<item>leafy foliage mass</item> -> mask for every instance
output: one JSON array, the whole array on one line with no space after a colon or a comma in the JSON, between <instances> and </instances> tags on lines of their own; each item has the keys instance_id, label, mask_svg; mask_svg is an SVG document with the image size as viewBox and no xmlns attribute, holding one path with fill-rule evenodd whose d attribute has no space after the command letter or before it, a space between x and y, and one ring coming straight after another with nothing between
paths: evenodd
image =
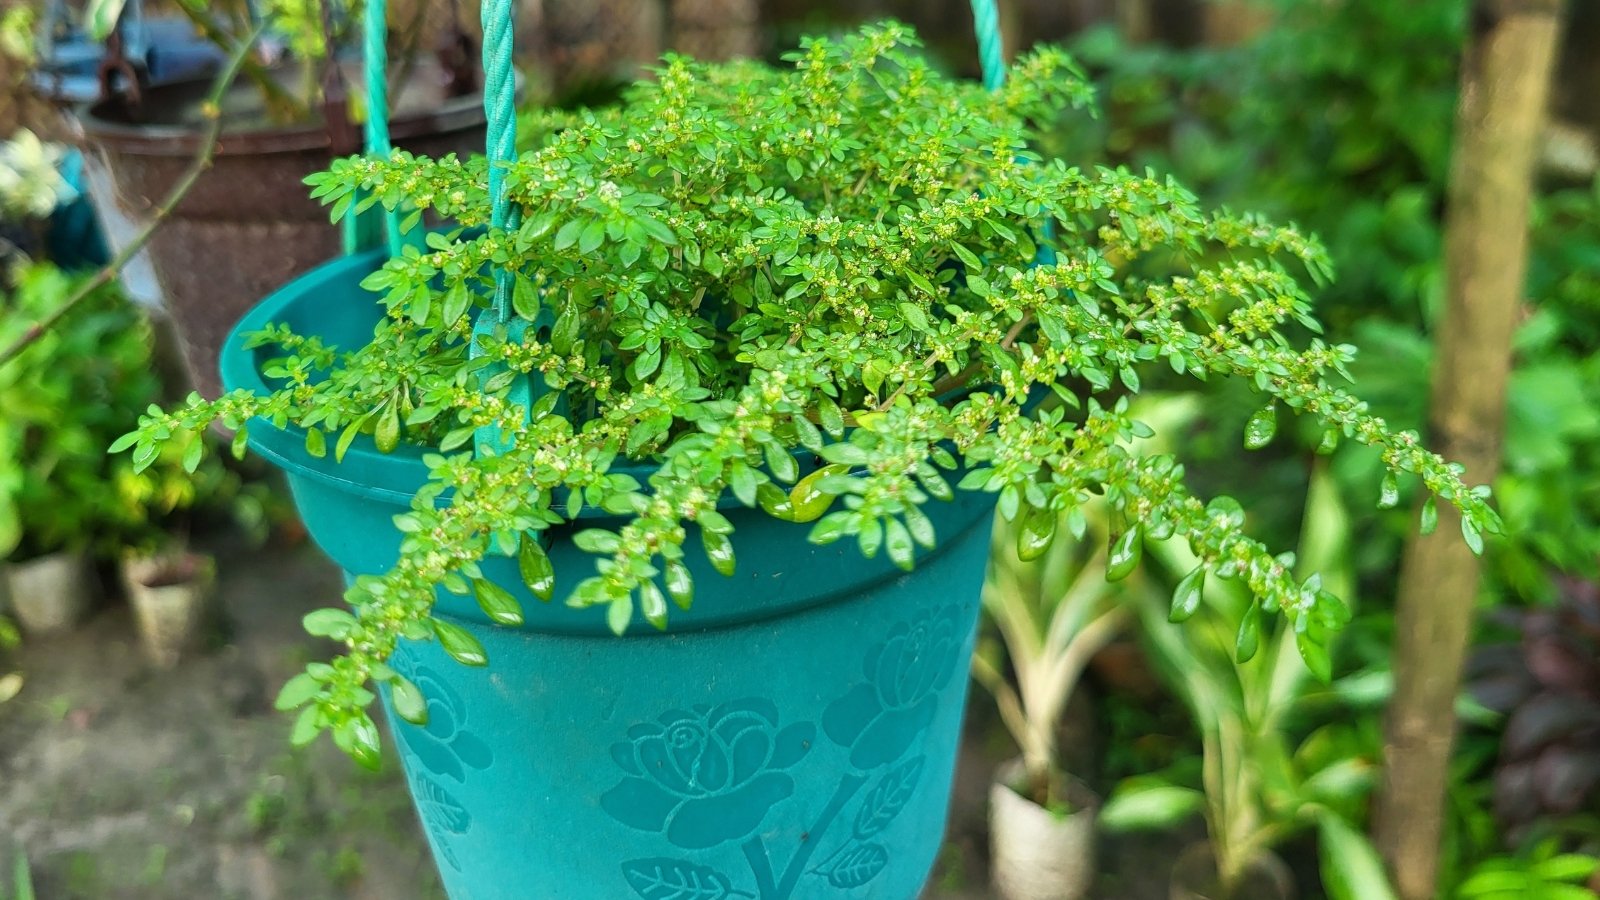
<instances>
[{"instance_id":1,"label":"leafy foliage mass","mask_svg":"<svg viewBox=\"0 0 1600 900\"><path fill-rule=\"evenodd\" d=\"M286 351L269 372L283 383L270 397L237 393L148 418L120 443L147 457L161 441L219 420L239 428L253 415L304 428L309 454L339 453L362 431L387 451L403 440L432 445L429 482L397 525L407 535L393 570L357 580L346 597L355 610L314 613L307 626L347 645L347 654L290 682L279 704L303 708L294 736L304 742L326 728L357 759L376 756L368 680L389 681L402 716L425 716L418 691L384 663L400 638L436 638L459 662L486 662L473 637L430 615L438 588L475 596L496 622L520 623L516 598L483 578L477 563L490 552L518 556L532 594L549 599L555 588L540 534L595 505L623 517L619 528L580 530L570 539L597 558L594 574L564 589L569 605L602 607L618 632L636 616L666 628L671 601L687 607L695 587L684 561L692 535L717 571L732 573L736 557L723 504L759 506L778 519L808 523L814 543L847 539L906 568L937 539L923 506L961 490L991 492L1033 555L1050 543L1058 520L1082 536L1081 504L1102 493L1116 522L1107 570L1116 579L1138 564L1143 538L1185 537L1206 570L1246 584L1261 610L1282 612L1310 647L1348 616L1342 603L1242 531L1243 511L1227 497L1206 503L1188 493L1177 460L1130 449L1149 429L1131 417L1126 400L1154 370L1252 383L1263 401L1244 438L1251 448L1270 441L1280 407L1320 422L1329 448L1345 437L1374 447L1390 470L1381 496L1396 499L1395 473L1416 473L1429 491L1464 510L1463 531L1474 547L1499 524L1485 497L1409 432L1394 432L1328 378L1342 375L1355 350L1312 337L1298 348L1285 332L1317 327L1293 270L1326 277L1324 251L1300 232L1249 216L1206 212L1174 181L1120 170L1080 170L1026 151L1040 121L1091 96L1069 59L1049 48L1019 59L999 93L940 77L917 53L909 30L887 23L838 41L808 40L783 69L671 59L618 108L560 121L506 173L520 224L507 231L481 231L490 210L482 161L346 159L312 181L337 218L377 203L408 210L411 227L429 210L462 226L393 259L366 280L388 311L367 346L338 350L277 328L259 338ZM509 325L475 332L500 269L515 272ZM1261 617L1250 614L1238 645L1249 655ZM502 440L468 453L479 429L495 429ZM532 381L534 401L515 402L521 380Z\"/></svg>"},{"instance_id":2,"label":"leafy foliage mass","mask_svg":"<svg viewBox=\"0 0 1600 900\"><path fill-rule=\"evenodd\" d=\"M216 460L202 461L200 441L193 435L169 442L134 460L106 457L104 445L137 421L141 411L161 394L152 363L148 322L123 298L107 287L96 291L74 315L70 328L53 329L0 370L0 542L0 558L24 559L61 550L90 550L110 558L129 546L148 551L161 539L161 520L199 503L219 499L237 489L232 475ZM86 276L71 275L44 261L8 264L0 278L0 346L18 338L30 324L53 312ZM180 461L195 474L185 474Z\"/></svg>"}]
</instances>

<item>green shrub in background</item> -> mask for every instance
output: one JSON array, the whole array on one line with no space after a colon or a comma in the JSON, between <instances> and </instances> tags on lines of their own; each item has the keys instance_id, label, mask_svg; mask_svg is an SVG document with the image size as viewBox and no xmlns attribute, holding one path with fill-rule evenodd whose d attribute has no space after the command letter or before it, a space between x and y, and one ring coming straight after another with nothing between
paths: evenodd
<instances>
[{"instance_id":1,"label":"green shrub in background","mask_svg":"<svg viewBox=\"0 0 1600 900\"><path fill-rule=\"evenodd\" d=\"M1053 149L1071 158L1106 158L1175 172L1211 202L1263 210L1324 238L1339 277L1316 298L1326 322L1364 349L1352 369L1376 412L1401 428L1425 427L1432 324L1442 296L1442 230L1459 61L1468 4L1452 0L1392 4L1381 0L1265 0L1274 8L1275 24L1243 47L1181 50L1127 44L1111 29L1086 32L1073 48L1102 84L1106 114L1096 128L1061 131ZM1518 336L1518 367L1512 382L1504 474L1495 486L1509 534L1488 553L1491 594L1520 602L1549 602L1555 571L1595 576L1600 542L1600 305L1600 187L1548 185L1536 209L1526 320ZM1352 502L1364 540L1356 551L1356 566L1368 584L1388 583L1408 523L1404 513L1370 512L1368 502ZM1235 456L1232 437L1256 409L1248 393L1217 385L1212 406L1215 427L1195 438L1190 457L1213 458L1212 474L1221 477ZM1287 443L1276 467L1250 475L1258 496L1301 496L1307 472L1300 453ZM1260 533L1293 534L1301 511L1293 503L1261 508ZM1346 489L1377 477L1367 460L1339 453L1332 470ZM1297 448L1309 452L1321 435L1303 432ZM1217 487L1249 495L1251 486L1227 482Z\"/></svg>"},{"instance_id":2,"label":"green shrub in background","mask_svg":"<svg viewBox=\"0 0 1600 900\"><path fill-rule=\"evenodd\" d=\"M188 475L180 464L185 456L200 453L201 437L168 445L159 464L139 472L126 456L107 456L105 446L132 426L149 405L160 399L160 384L152 359L150 327L144 316L113 288L102 288L17 358L0 369L0 558L25 559L60 550L87 550L109 558L126 549L150 550L163 541L175 515L202 502L220 501L236 494L239 479L212 458ZM8 343L33 322L41 320L69 296L86 275L71 275L46 262L21 262L7 271L0 296L0 344Z\"/></svg>"}]
</instances>

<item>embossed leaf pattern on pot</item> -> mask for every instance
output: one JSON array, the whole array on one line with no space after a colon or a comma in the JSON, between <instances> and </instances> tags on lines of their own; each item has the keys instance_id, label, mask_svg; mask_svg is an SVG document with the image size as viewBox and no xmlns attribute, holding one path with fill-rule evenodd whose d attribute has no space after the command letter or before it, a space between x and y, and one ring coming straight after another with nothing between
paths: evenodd
<instances>
[{"instance_id":1,"label":"embossed leaf pattern on pot","mask_svg":"<svg viewBox=\"0 0 1600 900\"><path fill-rule=\"evenodd\" d=\"M962 639L955 609L947 607L921 621L897 624L886 640L868 652L863 667L866 680L827 707L821 724L831 740L851 749L850 763L859 769L869 769L890 763L902 756L931 723L938 707L938 693L949 681L957 665Z\"/></svg>"},{"instance_id":2,"label":"embossed leaf pattern on pot","mask_svg":"<svg viewBox=\"0 0 1600 900\"><path fill-rule=\"evenodd\" d=\"M886 771L866 796L856 816L853 828L854 838L864 840L881 832L891 824L913 797L927 757L919 755Z\"/></svg>"},{"instance_id":3,"label":"embossed leaf pattern on pot","mask_svg":"<svg viewBox=\"0 0 1600 900\"><path fill-rule=\"evenodd\" d=\"M492 763L492 752L483 741L468 731L468 710L459 695L446 680L429 668L418 667L406 674L418 687L427 701L427 720L425 725L418 726L396 719L395 731L404 750L409 753L431 773L464 782L467 768L482 770Z\"/></svg>"},{"instance_id":4,"label":"embossed leaf pattern on pot","mask_svg":"<svg viewBox=\"0 0 1600 900\"><path fill-rule=\"evenodd\" d=\"M601 806L615 819L635 829L662 832L673 845L686 849L703 849L749 836L756 829L773 805L793 794L794 780L784 772L808 752L816 731L812 723L801 723L779 730L777 707L769 700L751 698L716 706L666 712L655 722L636 725L628 731L628 740L612 746L612 756L629 777L601 797Z\"/></svg>"},{"instance_id":5,"label":"embossed leaf pattern on pot","mask_svg":"<svg viewBox=\"0 0 1600 900\"><path fill-rule=\"evenodd\" d=\"M832 887L848 890L861 886L874 878L888 866L889 854L885 848L875 843L866 843L852 847L838 857L824 872Z\"/></svg>"},{"instance_id":6,"label":"embossed leaf pattern on pot","mask_svg":"<svg viewBox=\"0 0 1600 900\"><path fill-rule=\"evenodd\" d=\"M420 817L440 855L446 863L457 870L461 868L450 842L450 836L466 834L471 825L470 815L459 801L433 779L423 773L417 772L413 781L414 793Z\"/></svg>"},{"instance_id":7,"label":"embossed leaf pattern on pot","mask_svg":"<svg viewBox=\"0 0 1600 900\"><path fill-rule=\"evenodd\" d=\"M663 858L651 858L630 861L622 864L624 878L637 895L648 900L722 900L751 897L748 893L735 890L726 876L716 870L686 861Z\"/></svg>"}]
</instances>

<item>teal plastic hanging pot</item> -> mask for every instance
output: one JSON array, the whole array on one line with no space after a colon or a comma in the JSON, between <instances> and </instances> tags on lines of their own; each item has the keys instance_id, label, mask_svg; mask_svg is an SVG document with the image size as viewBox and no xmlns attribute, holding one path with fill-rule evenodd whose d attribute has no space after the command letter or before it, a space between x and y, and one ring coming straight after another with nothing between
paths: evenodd
<instances>
[{"instance_id":1,"label":"teal plastic hanging pot","mask_svg":"<svg viewBox=\"0 0 1600 900\"><path fill-rule=\"evenodd\" d=\"M472 631L490 655L488 668L466 668L449 659L435 643L403 642L392 662L428 696L428 723L420 727L389 717L405 772L446 887L454 900L534 900L872 898L916 898L941 845L988 546L991 504L966 492L928 508L941 542L907 575L883 559L865 560L850 542L820 547L807 543L807 528L737 506L724 510L737 527L738 573L721 577L697 554L688 554L698 591L691 610L675 612L665 633L641 623L621 638L609 633L603 609L539 603L527 593L511 559L490 558L484 572L525 604L526 624L515 630L490 624L472 600L440 592L437 613ZM396 562L401 535L392 523L427 477L420 447L380 454L369 440L357 440L340 463L305 453L303 432L250 422L250 445L286 471L300 513L313 539L349 576L386 571ZM227 338L220 364L227 387L267 391L260 365L274 350L246 350L241 335L277 321L341 347L365 343L381 310L358 282L387 258L381 251L340 259L303 276L259 304ZM549 549L561 590L592 572L592 562L556 528Z\"/></svg>"}]
</instances>

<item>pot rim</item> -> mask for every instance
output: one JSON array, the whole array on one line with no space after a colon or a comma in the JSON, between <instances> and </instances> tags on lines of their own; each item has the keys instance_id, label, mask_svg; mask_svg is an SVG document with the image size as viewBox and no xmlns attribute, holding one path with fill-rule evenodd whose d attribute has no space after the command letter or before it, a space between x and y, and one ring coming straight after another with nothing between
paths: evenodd
<instances>
[{"instance_id":1,"label":"pot rim","mask_svg":"<svg viewBox=\"0 0 1600 900\"><path fill-rule=\"evenodd\" d=\"M440 452L434 447L403 443L387 454L379 451L371 435L357 435L340 461L331 452L316 458L305 450L305 430L290 423L279 424L254 416L244 426L249 447L292 476L344 497L389 507L396 514L411 508L416 491L429 480L424 456ZM260 395L273 390L260 370L263 348L246 349L244 336L274 321L314 329L319 316L326 319L330 303L344 303L353 311L364 295L352 293L350 288L387 258L387 249L379 248L328 262L302 275L257 303L243 316L224 340L218 362L224 389ZM880 582L908 576L881 556L874 560L857 557L867 566L839 590L804 592L751 609L712 608L686 621L681 614L667 633L702 630L775 617L841 599ZM941 523L939 545L919 556L919 570L979 529L993 514L992 495L964 492L928 513ZM584 621L529 617L520 630L584 635L610 632L599 611L587 607ZM584 527L583 522L614 524L627 518L586 504L577 517L565 523L553 536ZM488 623L474 601L442 596L442 613L480 623ZM617 460L611 471L646 483L657 463ZM744 507L733 494L725 492L718 504L731 515L748 513L799 530L808 526L786 522ZM818 462L809 450L796 453L802 472L815 468ZM651 625L636 618L628 634L660 634ZM361 564L347 565L345 558L323 546L349 572L366 571ZM363 313L379 312L380 301L372 296ZM370 340L355 336L338 336L334 343ZM566 492L557 490L551 500L559 507ZM435 501L442 505L451 501L448 492ZM804 531L796 531L795 539L805 546Z\"/></svg>"}]
</instances>

